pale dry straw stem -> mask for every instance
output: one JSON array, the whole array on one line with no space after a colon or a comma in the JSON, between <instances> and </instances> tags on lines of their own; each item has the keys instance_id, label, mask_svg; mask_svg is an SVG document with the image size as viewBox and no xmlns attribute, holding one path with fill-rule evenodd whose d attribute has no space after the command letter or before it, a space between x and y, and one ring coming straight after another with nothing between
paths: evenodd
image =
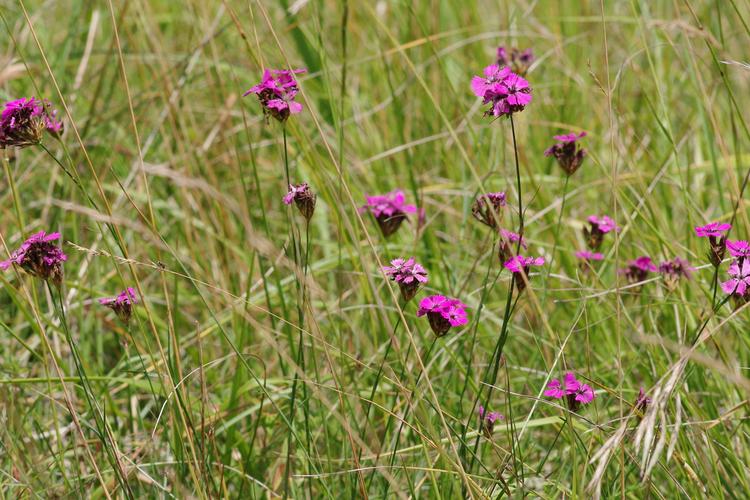
<instances>
[{"instance_id":1,"label":"pale dry straw stem","mask_svg":"<svg viewBox=\"0 0 750 500\"><path fill-rule=\"evenodd\" d=\"M80 61L79 66L74 79L73 88L77 92L80 88L87 69L91 54L93 49L94 43L98 29L100 18L99 10L94 9L92 13L87 36L86 43L83 54Z\"/></svg>"},{"instance_id":2,"label":"pale dry straw stem","mask_svg":"<svg viewBox=\"0 0 750 500\"><path fill-rule=\"evenodd\" d=\"M440 402L435 392L417 348L413 335L404 316L402 309L399 305L398 311L404 325L404 329L415 352L415 356L421 371L425 375L424 379L447 437L455 457L453 464L458 470L463 480L469 488L469 492L473 490L479 491L479 487L467 476L460 461L460 455L453 440L448 426L440 406ZM376 260L384 279L388 282L387 287L394 303L398 304L398 297L382 269L383 266L367 228L359 212L355 210L355 215L365 235L368 244ZM322 138L324 145L339 176L343 175L341 169L315 113L310 114ZM289 60L264 7L261 1L256 2L267 24L288 67L292 67ZM343 182L343 187L352 207L357 206L347 182ZM312 100L307 98L304 89L300 88L300 93L308 104L312 103Z\"/></svg>"}]
</instances>

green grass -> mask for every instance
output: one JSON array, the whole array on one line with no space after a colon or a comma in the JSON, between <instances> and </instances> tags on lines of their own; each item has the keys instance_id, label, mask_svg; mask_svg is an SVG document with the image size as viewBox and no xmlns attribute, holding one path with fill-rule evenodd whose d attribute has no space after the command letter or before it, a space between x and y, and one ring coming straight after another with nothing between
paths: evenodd
<instances>
[{"instance_id":1,"label":"green grass","mask_svg":"<svg viewBox=\"0 0 750 500\"><path fill-rule=\"evenodd\" d=\"M734 221L730 238L747 240L750 228L744 185L750 169L749 5L738 0L473 2L441 1L178 2L135 0L112 2L1 0L0 100L34 95L50 99L65 119L65 134L38 147L2 150L0 245L3 259L34 231L61 231L68 258L62 291L12 269L0 274L0 489L3 497L245 498L464 497L746 498L750 495L748 407L750 357L747 312L714 295L715 279L725 279L727 262L716 276L692 227L715 220ZM510 121L487 119L468 82L493 60L497 45L532 47L538 58L527 77L533 88L533 103L513 118L518 148L514 150ZM504 224L515 231L518 222L516 151L529 255L544 255L548 261L521 295L509 295L511 279L498 260L491 233L470 215L476 193L505 190L510 203ZM257 99L240 95L259 80L263 67L306 67L299 98L306 108L286 123L287 162L281 124L264 121ZM357 212L365 197L398 188L427 212L423 228L413 219L386 241L373 220ZM418 299L434 292L455 296L469 305L469 325L436 340L425 318L416 317ZM670 291L660 276L631 288L617 270L640 254L660 261L682 256L699 268ZM581 273L573 253L584 247L582 229L589 214L610 214L623 229L604 241L605 261L593 272ZM404 303L379 268L393 258L413 256L428 269L430 281L413 302ZM570 369L598 391L595 401L575 414L541 394L547 382ZM587 130L585 165L569 179L544 152L555 134ZM287 168L292 181L308 181L319 198L309 227L297 211L282 204ZM130 285L143 300L128 328L95 299L116 294ZM505 414L490 439L479 432L478 403ZM655 399L644 416L632 408L640 386Z\"/></svg>"}]
</instances>

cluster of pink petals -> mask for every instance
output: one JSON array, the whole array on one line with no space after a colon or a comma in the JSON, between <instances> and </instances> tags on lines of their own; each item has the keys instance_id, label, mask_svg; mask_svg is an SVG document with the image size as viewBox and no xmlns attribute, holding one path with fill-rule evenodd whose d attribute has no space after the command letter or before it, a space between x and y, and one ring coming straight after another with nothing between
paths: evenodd
<instances>
[{"instance_id":1,"label":"cluster of pink petals","mask_svg":"<svg viewBox=\"0 0 750 500\"><path fill-rule=\"evenodd\" d=\"M613 219L608 216L600 216L590 215L587 220L590 224L597 230L602 233L607 233L613 231L619 232L620 228L616 224Z\"/></svg>"},{"instance_id":2,"label":"cluster of pink petals","mask_svg":"<svg viewBox=\"0 0 750 500\"><path fill-rule=\"evenodd\" d=\"M290 184L288 192L283 198L283 202L288 205L295 204L302 215L309 221L314 213L317 197L310 188L307 183L301 183L299 184Z\"/></svg>"},{"instance_id":3,"label":"cluster of pink petals","mask_svg":"<svg viewBox=\"0 0 750 500\"><path fill-rule=\"evenodd\" d=\"M40 100L33 97L29 98L23 98L7 102L0 116L0 148L11 146L23 147L41 142L42 134L46 129L49 133L60 134L63 128L62 121L57 119L57 111L45 100Z\"/></svg>"},{"instance_id":4,"label":"cluster of pink petals","mask_svg":"<svg viewBox=\"0 0 750 500\"><path fill-rule=\"evenodd\" d=\"M579 259L585 261L600 261L604 259L604 254L597 252L593 252L586 250L576 251L575 256Z\"/></svg>"},{"instance_id":5,"label":"cluster of pink petals","mask_svg":"<svg viewBox=\"0 0 750 500\"><path fill-rule=\"evenodd\" d=\"M743 240L726 240L726 247L729 252L731 256L738 258L745 258L750 257L750 242Z\"/></svg>"},{"instance_id":6,"label":"cluster of pink petals","mask_svg":"<svg viewBox=\"0 0 750 500\"><path fill-rule=\"evenodd\" d=\"M265 110L280 121L284 121L291 114L297 114L301 112L303 108L302 104L295 101L296 96L299 90L298 84L293 75L306 72L306 69L284 70L272 70L266 69L263 74L261 82L247 90L243 95L256 94Z\"/></svg>"},{"instance_id":7,"label":"cluster of pink petals","mask_svg":"<svg viewBox=\"0 0 750 500\"><path fill-rule=\"evenodd\" d=\"M132 287L128 287L115 297L101 298L99 299L99 303L113 310L120 319L126 323L130 320L133 305L137 304L137 296L136 292Z\"/></svg>"},{"instance_id":8,"label":"cluster of pink petals","mask_svg":"<svg viewBox=\"0 0 750 500\"><path fill-rule=\"evenodd\" d=\"M637 258L628 262L628 266L633 267L642 271L649 272L655 272L658 270L655 264L653 263L651 258L647 256L641 256Z\"/></svg>"},{"instance_id":9,"label":"cluster of pink petals","mask_svg":"<svg viewBox=\"0 0 750 500\"><path fill-rule=\"evenodd\" d=\"M644 391L642 386L639 391L638 397L636 399L635 404L635 408L641 411L645 411L648 405L651 404L652 400Z\"/></svg>"},{"instance_id":10,"label":"cluster of pink petals","mask_svg":"<svg viewBox=\"0 0 750 500\"><path fill-rule=\"evenodd\" d=\"M502 238L510 242L515 243L519 243L520 240L520 246L525 249L527 248L527 243L524 237L514 232L505 229L501 229L500 232Z\"/></svg>"},{"instance_id":11,"label":"cluster of pink petals","mask_svg":"<svg viewBox=\"0 0 750 500\"><path fill-rule=\"evenodd\" d=\"M493 424L499 420L503 420L504 416L498 412L487 412L485 416L485 409L481 404L478 410L478 414L480 419L490 424Z\"/></svg>"},{"instance_id":12,"label":"cluster of pink petals","mask_svg":"<svg viewBox=\"0 0 750 500\"><path fill-rule=\"evenodd\" d=\"M413 257L406 259L399 258L391 261L391 266L384 266L383 270L387 276L398 283L410 284L415 283L419 283L423 284L428 282L427 273L423 266L417 263Z\"/></svg>"},{"instance_id":13,"label":"cluster of pink petals","mask_svg":"<svg viewBox=\"0 0 750 500\"><path fill-rule=\"evenodd\" d=\"M694 269L687 260L677 257L671 260L662 262L658 267L658 271L667 278L676 279L683 277L687 279L691 279Z\"/></svg>"},{"instance_id":14,"label":"cluster of pink petals","mask_svg":"<svg viewBox=\"0 0 750 500\"><path fill-rule=\"evenodd\" d=\"M554 139L562 143L574 143L579 139L584 137L588 134L584 131L580 132L582 133L577 134L573 133L558 135L553 136Z\"/></svg>"},{"instance_id":15,"label":"cluster of pink petals","mask_svg":"<svg viewBox=\"0 0 750 500\"><path fill-rule=\"evenodd\" d=\"M486 114L494 116L506 116L523 110L532 100L531 89L528 82L520 76L512 72L510 68L494 64L484 68L484 77L474 76L471 82L472 89L475 95L482 98L484 104L492 104Z\"/></svg>"},{"instance_id":16,"label":"cluster of pink petals","mask_svg":"<svg viewBox=\"0 0 750 500\"><path fill-rule=\"evenodd\" d=\"M545 259L542 257L527 257L520 255L516 255L504 263L505 268L514 273L527 273L531 266L540 266L545 263Z\"/></svg>"},{"instance_id":17,"label":"cluster of pink petals","mask_svg":"<svg viewBox=\"0 0 750 500\"><path fill-rule=\"evenodd\" d=\"M62 236L57 232L48 234L42 230L30 237L15 251L11 254L10 259L0 262L0 269L5 270L14 264L19 266L33 276L59 283L62 277L62 263L66 261L67 257L55 243Z\"/></svg>"},{"instance_id":18,"label":"cluster of pink petals","mask_svg":"<svg viewBox=\"0 0 750 500\"><path fill-rule=\"evenodd\" d=\"M694 228L697 236L700 237L707 237L718 238L722 237L724 233L730 230L732 226L728 223L712 222L708 224L703 226L698 226Z\"/></svg>"},{"instance_id":19,"label":"cluster of pink petals","mask_svg":"<svg viewBox=\"0 0 750 500\"><path fill-rule=\"evenodd\" d=\"M466 305L459 300L454 298L450 298L442 295L432 295L422 299L419 304L417 315L419 317L426 315L438 315L447 321L451 326L455 327L467 324L468 320L467 314L465 309Z\"/></svg>"},{"instance_id":20,"label":"cluster of pink petals","mask_svg":"<svg viewBox=\"0 0 750 500\"><path fill-rule=\"evenodd\" d=\"M505 192L490 192L492 193L481 194L477 196L472 206L472 214L475 219L492 228L497 228L503 215L501 209L507 205L507 198Z\"/></svg>"},{"instance_id":21,"label":"cluster of pink petals","mask_svg":"<svg viewBox=\"0 0 750 500\"><path fill-rule=\"evenodd\" d=\"M119 305L133 305L137 303L137 298L136 291L132 287L128 287L127 289L123 291L115 297L103 298L98 299L99 303L106 306Z\"/></svg>"},{"instance_id":22,"label":"cluster of pink petals","mask_svg":"<svg viewBox=\"0 0 750 500\"><path fill-rule=\"evenodd\" d=\"M366 205L362 208L371 212L376 218L381 217L390 217L397 215L408 213L416 213L417 209L415 205L405 203L405 193L401 190L396 190L383 195L366 196Z\"/></svg>"},{"instance_id":23,"label":"cluster of pink petals","mask_svg":"<svg viewBox=\"0 0 750 500\"><path fill-rule=\"evenodd\" d=\"M572 133L563 135L556 135L552 137L558 142L545 150L544 155L548 157L554 157L558 163L568 176L572 175L580 168L587 153L576 141L586 136L586 131L579 134Z\"/></svg>"},{"instance_id":24,"label":"cluster of pink petals","mask_svg":"<svg viewBox=\"0 0 750 500\"><path fill-rule=\"evenodd\" d=\"M289 189L287 193L283 198L283 203L287 205L291 205L294 201L297 196L302 195L308 191L309 187L307 183L302 183L297 185L291 184L289 185Z\"/></svg>"},{"instance_id":25,"label":"cluster of pink petals","mask_svg":"<svg viewBox=\"0 0 750 500\"><path fill-rule=\"evenodd\" d=\"M548 388L543 394L548 397L559 399L570 397L575 401L582 404L588 404L596 397L592 387L577 380L575 376L572 372L567 372L564 376L562 380L554 379L549 382Z\"/></svg>"},{"instance_id":26,"label":"cluster of pink petals","mask_svg":"<svg viewBox=\"0 0 750 500\"><path fill-rule=\"evenodd\" d=\"M727 294L739 296L744 296L749 289L750 291L750 259L741 258L734 261L730 266L728 270L728 273L731 278L721 284L722 290Z\"/></svg>"}]
</instances>

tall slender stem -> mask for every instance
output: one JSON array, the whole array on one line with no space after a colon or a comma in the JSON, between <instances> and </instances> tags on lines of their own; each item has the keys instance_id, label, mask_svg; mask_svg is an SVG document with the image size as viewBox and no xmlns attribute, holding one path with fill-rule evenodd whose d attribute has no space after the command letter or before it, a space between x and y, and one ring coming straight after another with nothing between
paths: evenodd
<instances>
[{"instance_id":1,"label":"tall slender stem","mask_svg":"<svg viewBox=\"0 0 750 500\"><path fill-rule=\"evenodd\" d=\"M484 407L489 408L494 386L499 369L505 342L507 338L509 325L515 305L520 297L520 292L514 303L513 296L517 274L513 272L508 291L501 333L494 349L491 361L483 378L488 386L487 396L484 401ZM520 252L521 243L524 229L520 167L513 115L511 113L510 118L515 165L518 198L519 238L517 243L516 254ZM480 436L478 432L474 445L474 450L468 471L472 470L476 459ZM481 399L482 387L480 386L469 416L471 419ZM492 377L487 381L487 373L492 371Z\"/></svg>"},{"instance_id":2,"label":"tall slender stem","mask_svg":"<svg viewBox=\"0 0 750 500\"><path fill-rule=\"evenodd\" d=\"M518 232L519 236L519 240L517 244L517 252L520 248L521 240L524 230L524 215L522 203L522 192L518 151L513 116L511 113L510 118L513 145L515 164L516 179L517 183L518 203L519 228Z\"/></svg>"}]
</instances>

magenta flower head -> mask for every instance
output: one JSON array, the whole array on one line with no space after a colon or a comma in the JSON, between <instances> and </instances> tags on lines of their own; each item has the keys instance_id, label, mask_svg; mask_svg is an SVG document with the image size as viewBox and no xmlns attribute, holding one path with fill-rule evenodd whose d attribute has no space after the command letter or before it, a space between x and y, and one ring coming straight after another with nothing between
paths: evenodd
<instances>
[{"instance_id":1,"label":"magenta flower head","mask_svg":"<svg viewBox=\"0 0 750 500\"><path fill-rule=\"evenodd\" d=\"M565 173L569 176L575 173L580 167L587 152L576 142L587 135L585 131L577 135L573 133L565 135L559 135L552 137L558 142L547 149L544 153L548 157L553 156Z\"/></svg>"},{"instance_id":2,"label":"magenta flower head","mask_svg":"<svg viewBox=\"0 0 750 500\"><path fill-rule=\"evenodd\" d=\"M476 76L472 78L471 86L474 93L483 100L483 104L491 104L490 108L486 111L484 115L499 116L509 116L514 113L522 111L532 101L531 89L528 82L520 76L514 73L507 67L502 68L497 65L490 65L484 69L484 77Z\"/></svg>"},{"instance_id":3,"label":"magenta flower head","mask_svg":"<svg viewBox=\"0 0 750 500\"><path fill-rule=\"evenodd\" d=\"M604 259L604 255L601 253L588 251L587 250L576 251L575 256L580 260L588 262L593 261L601 261Z\"/></svg>"},{"instance_id":4,"label":"magenta flower head","mask_svg":"<svg viewBox=\"0 0 750 500\"><path fill-rule=\"evenodd\" d=\"M689 280L691 279L694 268L690 266L689 262L683 259L677 257L671 260L662 262L657 269L662 275L668 289L674 290L679 280L683 278Z\"/></svg>"},{"instance_id":5,"label":"magenta flower head","mask_svg":"<svg viewBox=\"0 0 750 500\"><path fill-rule=\"evenodd\" d=\"M731 229L731 224L716 222L712 222L704 226L695 227L695 232L698 237L705 237L709 239L710 247L708 255L709 260L716 268L720 265L724 257L727 246L727 237L725 233Z\"/></svg>"},{"instance_id":6,"label":"magenta flower head","mask_svg":"<svg viewBox=\"0 0 750 500\"><path fill-rule=\"evenodd\" d=\"M45 130L53 134L58 135L62 133L63 127L62 122L57 119L57 113L46 100L40 100L32 98L24 98L7 102L0 116L0 150L9 147L17 147L21 148L41 143Z\"/></svg>"},{"instance_id":7,"label":"magenta flower head","mask_svg":"<svg viewBox=\"0 0 750 500\"><path fill-rule=\"evenodd\" d=\"M516 275L515 283L519 293L523 291L529 278L529 273L532 266L542 266L546 260L542 257L525 257L521 255L516 255L504 263L504 267Z\"/></svg>"},{"instance_id":8,"label":"magenta flower head","mask_svg":"<svg viewBox=\"0 0 750 500\"><path fill-rule=\"evenodd\" d=\"M730 255L739 259L744 259L750 256L750 244L748 241L740 240L732 241L734 240L726 240L726 247L729 251Z\"/></svg>"},{"instance_id":9,"label":"magenta flower head","mask_svg":"<svg viewBox=\"0 0 750 500\"><path fill-rule=\"evenodd\" d=\"M503 214L502 208L507 205L506 192L492 192L494 193L481 194L477 196L472 206L472 214L475 219L493 229L498 228Z\"/></svg>"},{"instance_id":10,"label":"magenta flower head","mask_svg":"<svg viewBox=\"0 0 750 500\"><path fill-rule=\"evenodd\" d=\"M133 306L137 303L137 297L136 292L133 288L129 287L115 297L98 299L99 303L113 310L119 319L124 323L129 323L132 313Z\"/></svg>"},{"instance_id":11,"label":"magenta flower head","mask_svg":"<svg viewBox=\"0 0 750 500\"><path fill-rule=\"evenodd\" d=\"M527 244L525 238L517 233L503 229L500 229L500 236L498 248L498 255L500 262L505 262L511 259L516 254L516 250L520 248L527 249Z\"/></svg>"},{"instance_id":12,"label":"magenta flower head","mask_svg":"<svg viewBox=\"0 0 750 500\"><path fill-rule=\"evenodd\" d=\"M602 245L605 234L614 231L619 232L620 228L615 224L614 220L607 216L598 216L592 215L587 218L591 229L584 227L583 232L587 242L587 246L592 250L598 250Z\"/></svg>"},{"instance_id":13,"label":"magenta flower head","mask_svg":"<svg viewBox=\"0 0 750 500\"><path fill-rule=\"evenodd\" d=\"M646 280L650 272L656 272L658 269L649 256L641 256L634 260L629 261L626 268L621 271L632 284Z\"/></svg>"},{"instance_id":14,"label":"magenta flower head","mask_svg":"<svg viewBox=\"0 0 750 500\"><path fill-rule=\"evenodd\" d=\"M366 196L366 204L359 211L369 211L375 218L380 228L383 235L387 237L396 232L407 217L407 213L417 213L416 206L405 203L405 196L403 190L396 190L384 195Z\"/></svg>"},{"instance_id":15,"label":"magenta flower head","mask_svg":"<svg viewBox=\"0 0 750 500\"><path fill-rule=\"evenodd\" d=\"M419 317L427 315L431 328L437 337L441 337L447 333L451 327L456 327L464 325L468 322L467 314L465 310L466 305L459 300L450 298L440 295L432 295L421 299L417 315Z\"/></svg>"},{"instance_id":16,"label":"magenta flower head","mask_svg":"<svg viewBox=\"0 0 750 500\"><path fill-rule=\"evenodd\" d=\"M488 439L491 439L493 432L495 423L501 420L504 420L504 416L498 412L486 412L484 407L480 404L478 411L480 422L480 429Z\"/></svg>"},{"instance_id":17,"label":"magenta flower head","mask_svg":"<svg viewBox=\"0 0 750 500\"><path fill-rule=\"evenodd\" d=\"M575 252L576 259L577 257L580 262L580 268L582 272L586 272L593 267L593 263L604 259L604 255L602 253L585 250Z\"/></svg>"},{"instance_id":18,"label":"magenta flower head","mask_svg":"<svg viewBox=\"0 0 750 500\"><path fill-rule=\"evenodd\" d=\"M11 255L10 259L0 262L0 269L5 270L15 264L32 276L51 282L60 287L63 275L62 264L68 258L59 247L53 242L60 239L60 233L53 233L47 234L43 230L31 236L15 251Z\"/></svg>"},{"instance_id":19,"label":"magenta flower head","mask_svg":"<svg viewBox=\"0 0 750 500\"><path fill-rule=\"evenodd\" d=\"M577 380L575 376L572 372L567 372L564 376L562 380L554 379L549 382L547 389L543 394L548 397L559 399L565 398L571 412L575 412L583 405L590 403L596 397L592 387Z\"/></svg>"},{"instance_id":20,"label":"magenta flower head","mask_svg":"<svg viewBox=\"0 0 750 500\"><path fill-rule=\"evenodd\" d=\"M731 278L721 284L722 290L727 294L736 297L742 297L747 298L750 294L750 266L750 259L737 259L729 266L728 273Z\"/></svg>"},{"instance_id":21,"label":"magenta flower head","mask_svg":"<svg viewBox=\"0 0 750 500\"><path fill-rule=\"evenodd\" d=\"M639 391L638 397L637 397L634 405L636 409L642 413L644 413L649 405L653 400L647 395L642 386Z\"/></svg>"},{"instance_id":22,"label":"magenta flower head","mask_svg":"<svg viewBox=\"0 0 750 500\"><path fill-rule=\"evenodd\" d=\"M402 297L407 302L411 300L416 294L420 286L428 282L428 278L427 273L423 266L415 262L413 257L406 260L401 258L397 259L391 261L391 266L384 266L383 270L385 274L399 285Z\"/></svg>"},{"instance_id":23,"label":"magenta flower head","mask_svg":"<svg viewBox=\"0 0 750 500\"><path fill-rule=\"evenodd\" d=\"M282 123L288 119L290 115L301 113L303 105L295 101L299 88L294 75L306 72L306 69L284 70L270 70L266 69L263 74L261 82L243 93L243 97L252 94L257 94L267 119L270 115Z\"/></svg>"},{"instance_id":24,"label":"magenta flower head","mask_svg":"<svg viewBox=\"0 0 750 500\"><path fill-rule=\"evenodd\" d=\"M508 50L503 46L497 48L497 66L509 66L513 72L523 76L525 76L535 59L532 49L528 48L522 51L514 46Z\"/></svg>"},{"instance_id":25,"label":"magenta flower head","mask_svg":"<svg viewBox=\"0 0 750 500\"><path fill-rule=\"evenodd\" d=\"M309 221L314 213L316 202L316 195L312 192L307 183L300 183L302 184L289 185L289 190L283 198L283 202L288 205L294 202L301 214Z\"/></svg>"}]
</instances>

